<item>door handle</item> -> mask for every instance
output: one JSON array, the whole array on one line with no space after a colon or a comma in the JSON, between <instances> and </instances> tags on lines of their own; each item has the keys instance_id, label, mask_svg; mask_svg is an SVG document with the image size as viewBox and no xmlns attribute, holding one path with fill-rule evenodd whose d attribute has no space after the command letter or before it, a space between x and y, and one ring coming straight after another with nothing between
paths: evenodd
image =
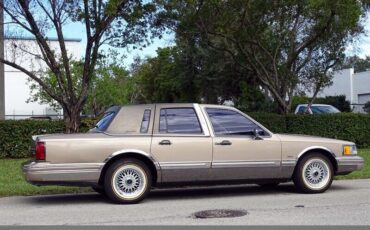
<instances>
[{"instance_id":1,"label":"door handle","mask_svg":"<svg viewBox=\"0 0 370 230\"><path fill-rule=\"evenodd\" d=\"M163 140L159 142L159 145L171 145L172 144L171 141L167 140Z\"/></svg>"},{"instance_id":2,"label":"door handle","mask_svg":"<svg viewBox=\"0 0 370 230\"><path fill-rule=\"evenodd\" d=\"M220 142L217 142L214 144L219 145L233 145L231 144L233 143L228 140L224 140Z\"/></svg>"}]
</instances>

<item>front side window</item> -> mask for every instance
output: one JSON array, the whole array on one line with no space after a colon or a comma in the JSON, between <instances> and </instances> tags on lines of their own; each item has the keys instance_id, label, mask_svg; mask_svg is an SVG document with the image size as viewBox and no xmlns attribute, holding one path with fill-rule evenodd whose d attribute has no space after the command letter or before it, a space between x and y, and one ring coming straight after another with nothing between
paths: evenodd
<instances>
[{"instance_id":1,"label":"front side window","mask_svg":"<svg viewBox=\"0 0 370 230\"><path fill-rule=\"evenodd\" d=\"M263 130L253 122L239 113L235 111L227 109L211 108L207 108L206 110L212 124L216 136L217 135L253 135L256 128L260 135L264 135Z\"/></svg>"},{"instance_id":2,"label":"front side window","mask_svg":"<svg viewBox=\"0 0 370 230\"><path fill-rule=\"evenodd\" d=\"M167 133L188 134L201 134L202 132L198 118L193 108L168 108L160 110L159 133Z\"/></svg>"}]
</instances>

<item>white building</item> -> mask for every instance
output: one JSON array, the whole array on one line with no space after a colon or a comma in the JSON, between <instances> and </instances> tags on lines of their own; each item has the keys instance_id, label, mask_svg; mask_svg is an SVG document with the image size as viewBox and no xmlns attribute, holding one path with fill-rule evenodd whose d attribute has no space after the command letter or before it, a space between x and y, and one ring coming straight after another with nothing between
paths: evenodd
<instances>
[{"instance_id":1,"label":"white building","mask_svg":"<svg viewBox=\"0 0 370 230\"><path fill-rule=\"evenodd\" d=\"M27 75L20 71L7 65L4 65L5 91L5 119L18 119L27 118L31 116L37 116L54 115L61 112L59 111L53 111L48 105L35 102L25 103L30 97L31 93L29 79ZM41 59L41 54L35 39L31 38L5 38L4 45L4 55L7 60L14 61L18 64L30 71L46 71L46 64ZM81 39L65 39L66 48L69 55L75 58L80 58L80 47ZM59 44L57 39L49 39L48 41L50 46L55 52L58 55Z\"/></svg>"},{"instance_id":2,"label":"white building","mask_svg":"<svg viewBox=\"0 0 370 230\"><path fill-rule=\"evenodd\" d=\"M370 71L355 73L353 68L345 69L335 72L332 80L333 84L330 86L325 88L319 93L318 97L345 95L347 100L351 103L354 112L364 112L363 107L366 102L370 101Z\"/></svg>"}]
</instances>

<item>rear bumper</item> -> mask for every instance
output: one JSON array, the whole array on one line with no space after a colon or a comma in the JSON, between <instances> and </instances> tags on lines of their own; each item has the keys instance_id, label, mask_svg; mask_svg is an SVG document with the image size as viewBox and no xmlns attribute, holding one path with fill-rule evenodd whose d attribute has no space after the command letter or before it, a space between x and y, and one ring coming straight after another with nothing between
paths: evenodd
<instances>
[{"instance_id":1,"label":"rear bumper","mask_svg":"<svg viewBox=\"0 0 370 230\"><path fill-rule=\"evenodd\" d=\"M345 157L338 157L336 158L337 162L337 167L338 165L337 171L337 175L343 175L348 174L354 171L360 170L363 168L364 164L364 160L362 157L358 156L347 156Z\"/></svg>"},{"instance_id":2,"label":"rear bumper","mask_svg":"<svg viewBox=\"0 0 370 230\"><path fill-rule=\"evenodd\" d=\"M93 184L97 184L99 180L100 176L101 170L104 164L102 163L81 163L59 164L52 164L48 162L31 162L23 166L23 171L25 178L29 183L37 185L55 184L56 185L76 185Z\"/></svg>"}]
</instances>

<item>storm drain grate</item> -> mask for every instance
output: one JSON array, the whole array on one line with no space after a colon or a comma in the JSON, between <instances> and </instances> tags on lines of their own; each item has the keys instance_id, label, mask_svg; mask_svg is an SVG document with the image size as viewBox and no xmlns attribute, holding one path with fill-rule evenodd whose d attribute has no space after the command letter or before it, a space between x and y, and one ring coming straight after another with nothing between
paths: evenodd
<instances>
[{"instance_id":1,"label":"storm drain grate","mask_svg":"<svg viewBox=\"0 0 370 230\"><path fill-rule=\"evenodd\" d=\"M201 211L194 213L194 217L197 218L203 219L208 218L226 218L239 217L247 215L248 213L247 211L239 210L220 209L215 209L213 210L209 210Z\"/></svg>"}]
</instances>

